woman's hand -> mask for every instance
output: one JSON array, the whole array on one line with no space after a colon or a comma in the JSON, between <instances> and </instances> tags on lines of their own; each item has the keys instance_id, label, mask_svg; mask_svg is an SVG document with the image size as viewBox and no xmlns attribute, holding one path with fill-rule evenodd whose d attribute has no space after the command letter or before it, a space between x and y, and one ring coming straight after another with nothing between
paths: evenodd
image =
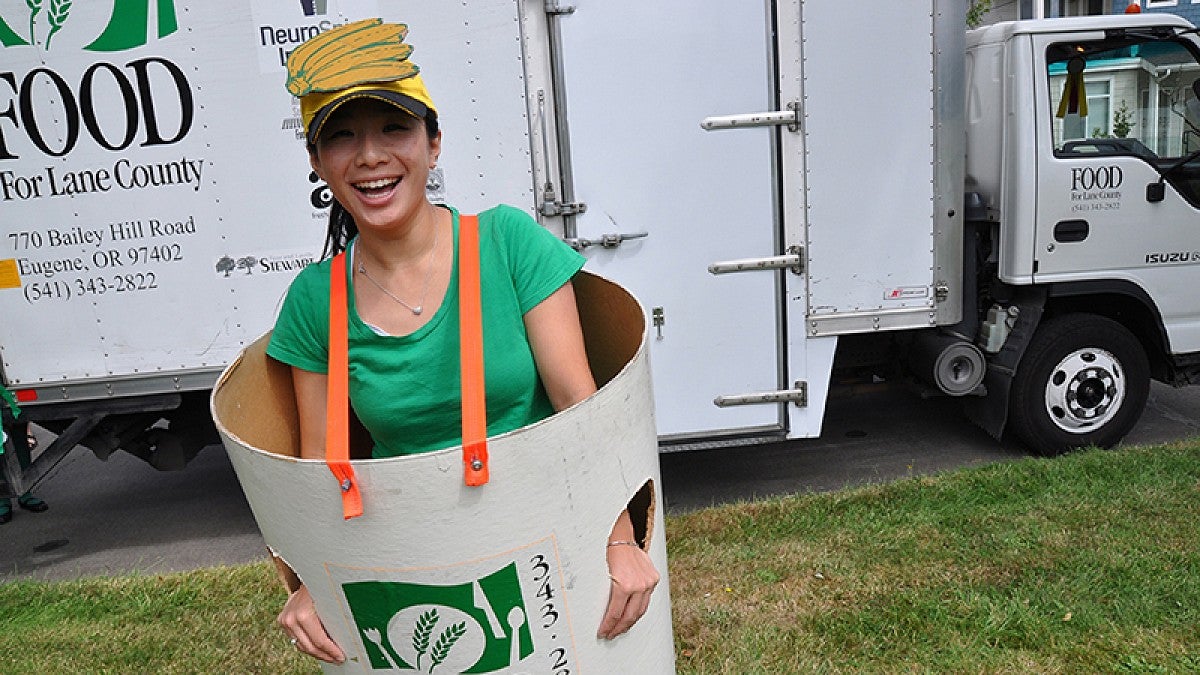
<instances>
[{"instance_id":1,"label":"woman's hand","mask_svg":"<svg viewBox=\"0 0 1200 675\"><path fill-rule=\"evenodd\" d=\"M638 546L624 543L607 546L607 560L610 579L610 596L608 606L596 637L603 639L612 639L626 632L647 610L652 592L661 578L648 554Z\"/></svg>"},{"instance_id":2,"label":"woman's hand","mask_svg":"<svg viewBox=\"0 0 1200 675\"><path fill-rule=\"evenodd\" d=\"M296 591L292 592L277 619L278 623L291 638L294 646L303 653L329 663L342 663L345 659L344 653L328 634L316 613L314 604L306 586L301 585Z\"/></svg>"}]
</instances>

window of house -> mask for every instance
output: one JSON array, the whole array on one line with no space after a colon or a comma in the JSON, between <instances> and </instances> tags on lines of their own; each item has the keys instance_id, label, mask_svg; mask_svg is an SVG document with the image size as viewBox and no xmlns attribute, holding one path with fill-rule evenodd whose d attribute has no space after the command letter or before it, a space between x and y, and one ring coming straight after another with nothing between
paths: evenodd
<instances>
[{"instance_id":1,"label":"window of house","mask_svg":"<svg viewBox=\"0 0 1200 675\"><path fill-rule=\"evenodd\" d=\"M1081 16L1100 15L1105 13L1105 0L1063 0L1059 6L1060 16Z\"/></svg>"},{"instance_id":2,"label":"window of house","mask_svg":"<svg viewBox=\"0 0 1200 675\"><path fill-rule=\"evenodd\" d=\"M1112 112L1112 98L1113 82L1111 78L1084 78L1087 106L1087 116L1077 114L1064 116L1061 120L1061 136L1064 139L1103 138L1112 136L1113 125Z\"/></svg>"}]
</instances>

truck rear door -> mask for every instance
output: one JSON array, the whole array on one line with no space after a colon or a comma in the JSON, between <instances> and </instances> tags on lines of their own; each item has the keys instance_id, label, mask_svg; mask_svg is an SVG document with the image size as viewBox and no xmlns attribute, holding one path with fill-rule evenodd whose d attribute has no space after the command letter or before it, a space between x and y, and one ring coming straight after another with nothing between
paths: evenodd
<instances>
[{"instance_id":1,"label":"truck rear door","mask_svg":"<svg viewBox=\"0 0 1200 675\"><path fill-rule=\"evenodd\" d=\"M964 9L954 0L907 3L752 2L739 3L579 1L569 12L546 6L551 66L560 115L558 140L569 145L568 171L552 175L571 214L562 218L565 235L583 245L591 268L628 285L647 307L652 325L652 353L660 433L671 439L756 434L818 436L839 334L933 327L960 319L962 156Z\"/></svg>"},{"instance_id":2,"label":"truck rear door","mask_svg":"<svg viewBox=\"0 0 1200 675\"><path fill-rule=\"evenodd\" d=\"M790 389L786 370L781 272L773 269L742 274L713 275L708 267L719 260L769 258L782 253L779 169L775 128L749 128L723 133L705 132L700 121L713 116L779 110L775 78L772 3L699 3L677 0L650 3L628 0L578 1L572 13L550 17L551 33L558 27L562 78L554 83L565 91L574 199L587 207L564 223L589 259L588 268L629 286L649 312L658 426L663 437L683 440L746 433L781 434L787 425L787 401L756 395Z\"/></svg>"}]
</instances>

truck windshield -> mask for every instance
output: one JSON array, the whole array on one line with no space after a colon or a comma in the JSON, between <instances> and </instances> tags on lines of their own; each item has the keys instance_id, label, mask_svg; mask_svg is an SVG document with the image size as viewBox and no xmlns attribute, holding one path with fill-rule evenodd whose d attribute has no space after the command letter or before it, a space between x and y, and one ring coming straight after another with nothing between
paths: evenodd
<instances>
[{"instance_id":1,"label":"truck windshield","mask_svg":"<svg viewBox=\"0 0 1200 675\"><path fill-rule=\"evenodd\" d=\"M1050 46L1047 55L1051 114L1055 155L1061 157L1077 157L1083 155L1131 155L1139 157L1159 168L1200 149L1200 66L1189 42L1181 38L1160 38L1128 34L1097 42L1060 43Z\"/></svg>"}]
</instances>

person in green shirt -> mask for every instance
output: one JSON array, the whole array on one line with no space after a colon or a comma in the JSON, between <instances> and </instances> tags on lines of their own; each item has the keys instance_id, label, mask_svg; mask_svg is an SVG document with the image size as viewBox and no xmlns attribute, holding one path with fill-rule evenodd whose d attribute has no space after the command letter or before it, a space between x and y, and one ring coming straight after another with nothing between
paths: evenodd
<instances>
[{"instance_id":1,"label":"person in green shirt","mask_svg":"<svg viewBox=\"0 0 1200 675\"><path fill-rule=\"evenodd\" d=\"M20 423L13 426L13 443L20 468L24 471L31 463L31 450L37 446L37 439L28 429L28 424ZM17 502L21 509L37 513L44 512L49 508L46 502L33 495L29 490L19 496ZM10 499L0 499L0 524L8 523L13 518L12 504ZM0 439L0 444L4 443Z\"/></svg>"},{"instance_id":2,"label":"person in green shirt","mask_svg":"<svg viewBox=\"0 0 1200 675\"><path fill-rule=\"evenodd\" d=\"M324 257L347 252L349 388L352 406L374 440L373 456L384 457L429 451L461 444L457 289L459 213L428 201L425 190L429 171L437 165L442 143L435 106L409 57L405 26L373 20L350 23L309 39L288 57L289 91L299 98L311 165L334 196ZM570 278L581 268L584 259L517 209L498 206L479 215L480 260L489 436L520 428L582 401L597 390L588 364ZM301 457L324 458L328 339L329 262L325 260L299 274L288 293L267 353L291 367L300 423ZM610 532L606 553L611 584L609 602L596 636L609 640L627 631L645 612L660 575L636 538L628 512L623 512ZM330 663L342 662L346 655L324 630L305 585L285 570L291 594L277 620L300 651Z\"/></svg>"}]
</instances>

